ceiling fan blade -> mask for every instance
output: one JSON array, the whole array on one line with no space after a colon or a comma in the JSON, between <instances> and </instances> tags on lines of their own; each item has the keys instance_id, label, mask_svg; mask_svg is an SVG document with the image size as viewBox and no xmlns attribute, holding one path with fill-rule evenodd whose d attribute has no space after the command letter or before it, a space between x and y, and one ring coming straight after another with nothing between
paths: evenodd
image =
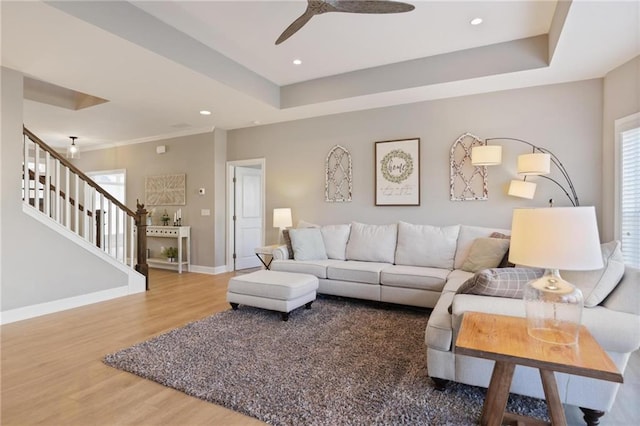
<instances>
[{"instance_id":1,"label":"ceiling fan blade","mask_svg":"<svg viewBox=\"0 0 640 426\"><path fill-rule=\"evenodd\" d=\"M335 10L340 12L355 13L383 14L390 13L399 13L408 12L414 10L415 6L411 4L396 1L386 0L326 0L326 3L332 6Z\"/></svg>"},{"instance_id":2,"label":"ceiling fan blade","mask_svg":"<svg viewBox=\"0 0 640 426\"><path fill-rule=\"evenodd\" d=\"M278 45L286 40L303 27L316 13L308 7L305 12L286 28L276 41L275 44Z\"/></svg>"}]
</instances>

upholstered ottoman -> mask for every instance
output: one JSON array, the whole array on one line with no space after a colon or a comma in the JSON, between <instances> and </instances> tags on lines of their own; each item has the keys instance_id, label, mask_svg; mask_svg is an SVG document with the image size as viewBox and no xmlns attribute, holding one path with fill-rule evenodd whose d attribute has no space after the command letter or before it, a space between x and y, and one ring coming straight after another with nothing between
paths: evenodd
<instances>
[{"instance_id":1,"label":"upholstered ottoman","mask_svg":"<svg viewBox=\"0 0 640 426\"><path fill-rule=\"evenodd\" d=\"M303 305L310 310L312 302L316 299L316 291L318 287L318 280L314 275L264 270L260 270L249 274L236 276L230 279L228 286L227 299L234 311L240 304L282 312L282 321L287 321L290 312Z\"/></svg>"}]
</instances>

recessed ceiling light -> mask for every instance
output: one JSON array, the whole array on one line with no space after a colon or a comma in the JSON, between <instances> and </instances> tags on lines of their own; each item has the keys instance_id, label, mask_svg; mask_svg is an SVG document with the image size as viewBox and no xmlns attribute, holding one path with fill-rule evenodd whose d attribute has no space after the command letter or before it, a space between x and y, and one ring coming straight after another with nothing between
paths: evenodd
<instances>
[{"instance_id":1,"label":"recessed ceiling light","mask_svg":"<svg viewBox=\"0 0 640 426\"><path fill-rule=\"evenodd\" d=\"M483 21L483 19L481 18L475 18L470 21L471 26L472 25L478 25L482 23Z\"/></svg>"},{"instance_id":2,"label":"recessed ceiling light","mask_svg":"<svg viewBox=\"0 0 640 426\"><path fill-rule=\"evenodd\" d=\"M294 65L301 65L302 63L303 62L299 59L294 59L293 62Z\"/></svg>"},{"instance_id":3,"label":"recessed ceiling light","mask_svg":"<svg viewBox=\"0 0 640 426\"><path fill-rule=\"evenodd\" d=\"M253 126L254 125L258 125L261 124L261 121L257 120L256 120L252 121Z\"/></svg>"},{"instance_id":4,"label":"recessed ceiling light","mask_svg":"<svg viewBox=\"0 0 640 426\"><path fill-rule=\"evenodd\" d=\"M202 115L211 115L211 112L207 110L201 110L199 113Z\"/></svg>"}]
</instances>

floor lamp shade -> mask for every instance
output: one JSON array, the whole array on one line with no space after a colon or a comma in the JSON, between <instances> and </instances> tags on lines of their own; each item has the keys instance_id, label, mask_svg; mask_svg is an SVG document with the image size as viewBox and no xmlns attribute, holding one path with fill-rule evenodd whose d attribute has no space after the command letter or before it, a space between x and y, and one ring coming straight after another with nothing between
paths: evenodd
<instances>
[{"instance_id":1,"label":"floor lamp shade","mask_svg":"<svg viewBox=\"0 0 640 426\"><path fill-rule=\"evenodd\" d=\"M477 166L489 166L501 164L502 160L502 147L498 145L486 145L482 146L477 146L472 148L472 165Z\"/></svg>"},{"instance_id":2,"label":"floor lamp shade","mask_svg":"<svg viewBox=\"0 0 640 426\"><path fill-rule=\"evenodd\" d=\"M532 153L518 156L517 165L517 170L520 175L545 175L551 173L551 158L550 154L544 153Z\"/></svg>"},{"instance_id":3,"label":"floor lamp shade","mask_svg":"<svg viewBox=\"0 0 640 426\"><path fill-rule=\"evenodd\" d=\"M540 340L557 344L573 344L577 342L582 313L583 299L581 291L560 277L559 270L592 270L601 268L603 265L594 206L582 207L523 209L514 209L509 260L515 264L547 269L544 276L529 283L525 288L524 297L528 331L531 336Z\"/></svg>"},{"instance_id":4,"label":"floor lamp shade","mask_svg":"<svg viewBox=\"0 0 640 426\"><path fill-rule=\"evenodd\" d=\"M519 180L511 180L508 191L508 195L523 198L529 199L533 199L535 194L536 188L536 183Z\"/></svg>"}]
</instances>

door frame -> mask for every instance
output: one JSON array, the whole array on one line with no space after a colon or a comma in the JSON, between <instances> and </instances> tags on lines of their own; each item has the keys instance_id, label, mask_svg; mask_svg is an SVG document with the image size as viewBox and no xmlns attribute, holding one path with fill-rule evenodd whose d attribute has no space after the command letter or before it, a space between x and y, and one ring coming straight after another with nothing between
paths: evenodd
<instances>
[{"instance_id":1,"label":"door frame","mask_svg":"<svg viewBox=\"0 0 640 426\"><path fill-rule=\"evenodd\" d=\"M226 212L226 226L227 230L226 249L226 269L229 273L235 270L235 263L233 258L235 234L233 217L235 205L234 200L234 184L233 180L236 167L241 167L260 166L261 173L262 221L261 244L264 245L265 237L265 228L266 220L265 216L266 210L266 198L265 200L266 188L265 180L266 172L266 158L257 158L244 160L227 161L227 170L226 203L227 207Z\"/></svg>"}]
</instances>

